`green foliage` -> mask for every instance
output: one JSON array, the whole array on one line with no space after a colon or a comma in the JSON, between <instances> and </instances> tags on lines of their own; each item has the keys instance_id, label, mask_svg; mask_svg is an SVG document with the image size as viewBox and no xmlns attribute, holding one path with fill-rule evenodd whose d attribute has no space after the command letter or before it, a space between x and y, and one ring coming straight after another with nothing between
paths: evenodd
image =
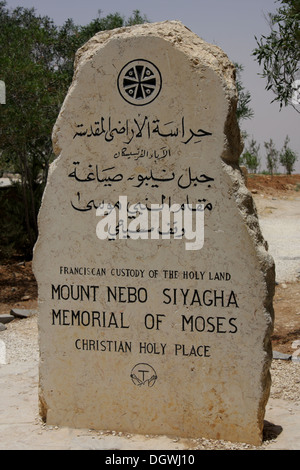
<instances>
[{"instance_id":1,"label":"green foliage","mask_svg":"<svg viewBox=\"0 0 300 470\"><path fill-rule=\"evenodd\" d=\"M285 169L286 169L286 172L289 176L294 170L294 165L298 158L298 156L289 146L290 139L287 135L286 137L283 148L280 154L280 162Z\"/></svg>"},{"instance_id":2,"label":"green foliage","mask_svg":"<svg viewBox=\"0 0 300 470\"><path fill-rule=\"evenodd\" d=\"M272 176L277 171L278 165L278 159L279 153L277 149L275 147L274 143L272 139L270 139L269 142L264 142L265 150L266 148L266 153L267 169Z\"/></svg>"},{"instance_id":3,"label":"green foliage","mask_svg":"<svg viewBox=\"0 0 300 470\"><path fill-rule=\"evenodd\" d=\"M0 214L1 220L0 243L0 259L10 258L12 256L16 254L23 254L21 255L30 260L32 252L32 248L30 244L28 234L26 228L26 224L24 206L24 198L22 185L15 184L8 189L1 189L0 194Z\"/></svg>"},{"instance_id":4,"label":"green foliage","mask_svg":"<svg viewBox=\"0 0 300 470\"><path fill-rule=\"evenodd\" d=\"M239 123L243 120L247 119L251 119L254 115L253 111L250 107L251 96L249 91L245 90L245 89L242 83L241 75L244 69L244 68L241 64L235 63L236 73L236 84L238 95L237 115L237 119Z\"/></svg>"},{"instance_id":5,"label":"green foliage","mask_svg":"<svg viewBox=\"0 0 300 470\"><path fill-rule=\"evenodd\" d=\"M149 22L149 21L146 16L147 15L142 15L140 11L138 10L134 10L132 16L128 18L126 22L125 23L126 26L132 26L137 24L141 24Z\"/></svg>"},{"instance_id":6,"label":"green foliage","mask_svg":"<svg viewBox=\"0 0 300 470\"><path fill-rule=\"evenodd\" d=\"M12 10L8 10L6 1L0 1L0 79L6 83L6 104L0 106L0 174L7 170L20 175L20 180L14 189L14 198L5 199L2 191L0 204L10 216L1 223L2 233L0 245L13 246L27 252L33 249L38 233L37 216L47 178L50 163L53 159L51 136L53 127L73 76L73 65L76 51L97 32L148 21L138 10L134 11L131 17L127 20L118 13L110 14L102 19L99 11L98 17L85 26L78 26L69 18L62 27L57 27L49 17L36 15L35 10L19 7Z\"/></svg>"},{"instance_id":7,"label":"green foliage","mask_svg":"<svg viewBox=\"0 0 300 470\"><path fill-rule=\"evenodd\" d=\"M42 176L46 174L52 156L51 143L51 129L61 102L59 94L62 89L58 75L55 69L55 54L53 45L56 29L52 22L46 17L36 17L33 10L18 8L11 13L5 8L5 2L0 2L0 42L2 46L0 52L0 62L1 78L6 84L6 105L1 106L0 125L1 132L0 139L1 162L8 160L15 173L21 174L21 187L23 198L26 229L29 244L33 247L37 234L37 215L40 197L45 180Z\"/></svg>"},{"instance_id":8,"label":"green foliage","mask_svg":"<svg viewBox=\"0 0 300 470\"><path fill-rule=\"evenodd\" d=\"M256 143L256 141L252 138L248 146L245 151L240 158L240 164L242 164L246 166L248 170L254 173L256 173L258 170L260 164L260 160L259 153L260 145Z\"/></svg>"},{"instance_id":9,"label":"green foliage","mask_svg":"<svg viewBox=\"0 0 300 470\"><path fill-rule=\"evenodd\" d=\"M98 13L99 17L91 21L88 25L78 28L78 47L83 44L97 33L100 31L104 31L122 27L124 25L125 19L119 13L113 14L115 15L109 14L105 18L101 18L101 10Z\"/></svg>"},{"instance_id":10,"label":"green foliage","mask_svg":"<svg viewBox=\"0 0 300 470\"><path fill-rule=\"evenodd\" d=\"M252 52L259 65L263 65L263 72L261 75L267 80L266 89L274 91L275 97L272 101L278 101L281 109L283 105L291 105L298 113L300 110L292 103L293 83L296 79L299 71L300 55L300 32L299 28L300 16L300 0L281 0L279 3L281 4L275 14L269 13L268 17L271 33L267 36L262 35L259 40L255 37L257 44L257 48Z\"/></svg>"}]
</instances>

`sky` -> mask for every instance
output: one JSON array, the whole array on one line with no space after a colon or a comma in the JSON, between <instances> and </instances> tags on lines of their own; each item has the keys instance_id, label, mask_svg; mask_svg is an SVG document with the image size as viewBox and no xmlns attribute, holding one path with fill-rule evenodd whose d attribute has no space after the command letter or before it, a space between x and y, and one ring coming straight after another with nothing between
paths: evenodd
<instances>
[{"instance_id":1,"label":"sky","mask_svg":"<svg viewBox=\"0 0 300 470\"><path fill-rule=\"evenodd\" d=\"M38 14L48 16L58 25L62 25L68 18L72 18L77 25L84 25L97 17L100 9L102 17L117 12L127 18L137 9L151 22L159 22L167 20L178 20L207 42L214 44L222 48L231 61L240 63L245 67L241 77L244 88L251 93L251 101L250 105L254 112L254 118L242 121L241 128L248 133L249 139L253 137L260 146L261 170L266 170L264 142L273 140L277 149L281 151L286 136L290 136L290 147L298 153L298 160L295 166L296 173L300 173L300 134L299 130L300 116L292 107L286 107L279 111L279 102L271 103L275 96L272 92L265 90L266 80L258 75L263 71L251 55L256 45L255 35L258 39L263 35L269 35L269 26L266 19L268 12L275 12L280 4L275 0L123 0L7 0L7 8L13 8L20 6L35 9Z\"/></svg>"}]
</instances>

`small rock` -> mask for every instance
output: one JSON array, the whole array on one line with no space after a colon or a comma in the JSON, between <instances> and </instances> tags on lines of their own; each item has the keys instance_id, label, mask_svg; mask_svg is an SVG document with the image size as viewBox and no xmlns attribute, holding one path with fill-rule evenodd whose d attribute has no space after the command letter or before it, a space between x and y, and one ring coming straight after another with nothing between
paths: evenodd
<instances>
[{"instance_id":1,"label":"small rock","mask_svg":"<svg viewBox=\"0 0 300 470\"><path fill-rule=\"evenodd\" d=\"M0 322L4 324L6 324L12 321L13 319L14 321L14 316L13 316L9 314L3 314L5 315L0 315Z\"/></svg>"},{"instance_id":2,"label":"small rock","mask_svg":"<svg viewBox=\"0 0 300 470\"><path fill-rule=\"evenodd\" d=\"M0 322L0 332L3 331L5 331L7 329L5 325L4 324Z\"/></svg>"},{"instance_id":3,"label":"small rock","mask_svg":"<svg viewBox=\"0 0 300 470\"><path fill-rule=\"evenodd\" d=\"M30 317L33 313L31 310L21 309L17 309L15 308L10 311L11 315L18 318L26 318Z\"/></svg>"},{"instance_id":4,"label":"small rock","mask_svg":"<svg viewBox=\"0 0 300 470\"><path fill-rule=\"evenodd\" d=\"M22 297L21 300L24 301L30 300L30 296L28 295L26 295Z\"/></svg>"},{"instance_id":5,"label":"small rock","mask_svg":"<svg viewBox=\"0 0 300 470\"><path fill-rule=\"evenodd\" d=\"M277 351L273 351L273 359L290 360L292 356L289 354L285 354Z\"/></svg>"}]
</instances>

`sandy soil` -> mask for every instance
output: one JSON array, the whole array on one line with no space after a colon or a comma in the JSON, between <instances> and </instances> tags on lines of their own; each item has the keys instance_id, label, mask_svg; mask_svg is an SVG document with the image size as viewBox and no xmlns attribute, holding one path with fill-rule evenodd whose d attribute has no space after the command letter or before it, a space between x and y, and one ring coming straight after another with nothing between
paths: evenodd
<instances>
[{"instance_id":1,"label":"sandy soil","mask_svg":"<svg viewBox=\"0 0 300 470\"><path fill-rule=\"evenodd\" d=\"M247 185L253 196L257 209L262 232L269 245L269 251L275 261L277 285L275 291L274 303L275 319L273 339L273 349L289 354L294 354L296 349L292 347L293 343L300 338L300 175L293 175L287 176L283 175L275 176L250 175L247 179Z\"/></svg>"}]
</instances>

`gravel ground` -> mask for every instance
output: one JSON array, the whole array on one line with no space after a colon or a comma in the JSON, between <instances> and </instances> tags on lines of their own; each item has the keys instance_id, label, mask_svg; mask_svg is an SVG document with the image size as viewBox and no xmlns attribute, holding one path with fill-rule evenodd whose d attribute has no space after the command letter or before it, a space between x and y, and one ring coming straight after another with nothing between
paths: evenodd
<instances>
[{"instance_id":1,"label":"gravel ground","mask_svg":"<svg viewBox=\"0 0 300 470\"><path fill-rule=\"evenodd\" d=\"M262 197L255 197L255 202L258 208L261 229L264 237L268 242L270 253L276 261L276 281L280 283L297 280L300 272L300 203L300 196L292 200Z\"/></svg>"}]
</instances>

